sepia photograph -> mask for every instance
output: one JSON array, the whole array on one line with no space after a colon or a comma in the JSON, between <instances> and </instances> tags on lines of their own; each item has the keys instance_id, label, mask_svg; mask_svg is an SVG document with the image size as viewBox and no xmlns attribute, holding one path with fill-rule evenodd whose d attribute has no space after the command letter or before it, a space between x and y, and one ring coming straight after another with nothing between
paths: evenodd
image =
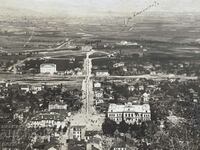
<instances>
[{"instance_id":1,"label":"sepia photograph","mask_svg":"<svg viewBox=\"0 0 200 150\"><path fill-rule=\"evenodd\" d=\"M195 0L0 0L0 150L200 150L200 0Z\"/></svg>"}]
</instances>

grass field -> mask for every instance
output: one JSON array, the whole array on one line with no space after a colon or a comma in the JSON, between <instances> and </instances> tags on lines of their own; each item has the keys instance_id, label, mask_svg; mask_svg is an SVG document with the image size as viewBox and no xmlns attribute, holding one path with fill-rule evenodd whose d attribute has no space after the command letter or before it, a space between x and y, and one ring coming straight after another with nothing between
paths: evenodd
<instances>
[{"instance_id":1,"label":"grass field","mask_svg":"<svg viewBox=\"0 0 200 150\"><path fill-rule=\"evenodd\" d=\"M125 18L121 17L93 18L87 18L83 19L79 18L74 19L70 18L51 18L51 22L47 19L37 19L29 21L23 21L25 20L11 22L1 21L0 40L0 47L7 51L21 51L27 49L34 49L54 47L67 38L72 39L75 45L83 44L93 40L101 40L101 45L106 44L115 45L115 43L125 40L133 42L137 42L147 49L147 53L158 53L171 54L179 56L187 55L190 56L195 56L200 54L200 29L199 24L200 20L199 15L194 15L194 16L182 14L166 14L164 15L156 15L142 16L133 20L127 25L123 24ZM121 47L123 48L116 47L107 49L111 51L120 49L128 54L134 52L134 48Z\"/></svg>"}]
</instances>

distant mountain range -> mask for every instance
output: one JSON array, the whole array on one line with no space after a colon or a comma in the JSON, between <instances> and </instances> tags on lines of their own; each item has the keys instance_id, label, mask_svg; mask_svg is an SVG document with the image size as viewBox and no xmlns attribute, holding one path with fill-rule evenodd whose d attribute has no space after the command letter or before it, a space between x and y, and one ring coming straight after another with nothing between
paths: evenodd
<instances>
[{"instance_id":1,"label":"distant mountain range","mask_svg":"<svg viewBox=\"0 0 200 150\"><path fill-rule=\"evenodd\" d=\"M20 9L10 8L0 7L0 16L3 17L26 17L24 16L31 17L38 17L36 16L41 17L43 16L46 15L39 12L33 10L27 9Z\"/></svg>"},{"instance_id":2,"label":"distant mountain range","mask_svg":"<svg viewBox=\"0 0 200 150\"><path fill-rule=\"evenodd\" d=\"M48 11L42 10L36 10L23 8L19 9L10 7L1 7L0 5L0 17L6 18L7 17L29 17L75 17L93 17L95 16L102 17L100 16L107 17L117 16L126 17L124 16L128 17L132 16L133 12L128 13L123 12L105 11L93 11L92 13L88 13L86 12L82 14L81 15L76 13L76 11L72 9L67 11L63 9L57 10ZM181 16L188 15L193 15L195 16L200 14L199 12L194 13L196 12L188 13L190 12L185 13L169 12L149 12L147 13L141 14L141 15L137 17L144 16L165 16L173 16L177 15ZM162 13L162 15L160 14Z\"/></svg>"}]
</instances>

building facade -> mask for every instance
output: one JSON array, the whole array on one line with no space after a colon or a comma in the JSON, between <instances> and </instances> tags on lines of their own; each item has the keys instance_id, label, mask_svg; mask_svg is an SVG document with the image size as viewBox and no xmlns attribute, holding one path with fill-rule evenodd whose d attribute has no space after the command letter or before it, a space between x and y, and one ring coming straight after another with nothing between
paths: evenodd
<instances>
[{"instance_id":1,"label":"building facade","mask_svg":"<svg viewBox=\"0 0 200 150\"><path fill-rule=\"evenodd\" d=\"M67 104L66 104L62 102L50 102L48 108L49 111L56 110L67 110Z\"/></svg>"},{"instance_id":2,"label":"building facade","mask_svg":"<svg viewBox=\"0 0 200 150\"><path fill-rule=\"evenodd\" d=\"M53 74L57 72L56 68L56 64L41 64L40 67L40 73L44 73Z\"/></svg>"},{"instance_id":3,"label":"building facade","mask_svg":"<svg viewBox=\"0 0 200 150\"><path fill-rule=\"evenodd\" d=\"M151 115L150 108L149 104L137 105L133 105L132 103L128 103L124 105L110 104L109 107L108 112L108 116L109 118L117 123L120 123L123 119L126 123L130 124L139 123L145 121L151 120Z\"/></svg>"},{"instance_id":4,"label":"building facade","mask_svg":"<svg viewBox=\"0 0 200 150\"><path fill-rule=\"evenodd\" d=\"M28 124L28 126L29 128L34 127L32 128L41 127L52 127L56 126L58 129L61 125L62 128L66 125L67 119L65 116L60 114L61 113L51 112L42 112L44 113L40 113L33 117Z\"/></svg>"},{"instance_id":5,"label":"building facade","mask_svg":"<svg viewBox=\"0 0 200 150\"><path fill-rule=\"evenodd\" d=\"M85 133L86 131L85 126L77 125L73 125L75 126L71 126L70 129L70 133L69 138L71 139L75 139L79 141L83 139L85 139Z\"/></svg>"},{"instance_id":6,"label":"building facade","mask_svg":"<svg viewBox=\"0 0 200 150\"><path fill-rule=\"evenodd\" d=\"M108 71L106 70L97 70L96 72L96 76L109 76L110 75Z\"/></svg>"}]
</instances>

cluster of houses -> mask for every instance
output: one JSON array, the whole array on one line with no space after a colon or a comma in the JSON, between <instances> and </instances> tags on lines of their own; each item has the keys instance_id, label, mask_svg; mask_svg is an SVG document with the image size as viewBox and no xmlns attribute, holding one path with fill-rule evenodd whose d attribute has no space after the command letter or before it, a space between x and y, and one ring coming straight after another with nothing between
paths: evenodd
<instances>
[{"instance_id":1,"label":"cluster of houses","mask_svg":"<svg viewBox=\"0 0 200 150\"><path fill-rule=\"evenodd\" d=\"M21 137L21 135L20 134L23 129L22 126L18 125L8 124L4 124L6 125L0 125L0 134L1 132L0 141L0 149L3 150L18 150L25 149L25 144L20 142L20 138L21 138L25 138L23 136Z\"/></svg>"},{"instance_id":2,"label":"cluster of houses","mask_svg":"<svg viewBox=\"0 0 200 150\"><path fill-rule=\"evenodd\" d=\"M31 92L34 94L36 94L44 88L44 86L42 85L37 85L23 84L25 85L20 85L21 91L22 91L26 93Z\"/></svg>"},{"instance_id":3,"label":"cluster of houses","mask_svg":"<svg viewBox=\"0 0 200 150\"><path fill-rule=\"evenodd\" d=\"M21 90L21 92L27 93L29 92L33 92L31 93L36 94L43 89L44 89L44 86L46 85L40 84L41 85L35 84L21 84L9 82L5 82L3 81L4 82L0 82L0 98L2 98L2 99L6 97L8 94L8 89L12 88L13 91Z\"/></svg>"},{"instance_id":4,"label":"cluster of houses","mask_svg":"<svg viewBox=\"0 0 200 150\"><path fill-rule=\"evenodd\" d=\"M69 120L68 119L68 115L70 115L66 113L67 111L68 105L62 101L60 102L50 102L48 106L48 111L42 112L37 113L39 114L34 115L34 116L29 122L27 126L30 128L45 127L55 127L60 128L58 127L64 128Z\"/></svg>"},{"instance_id":5,"label":"cluster of houses","mask_svg":"<svg viewBox=\"0 0 200 150\"><path fill-rule=\"evenodd\" d=\"M40 67L40 73L43 74L49 74L51 75L55 74L66 75L80 75L84 74L82 73L82 69L77 67L78 68L67 70L66 71L62 73L63 72L58 72L56 66L56 64L51 64L47 63L45 64L41 64ZM73 59L72 61L74 61Z\"/></svg>"},{"instance_id":6,"label":"cluster of houses","mask_svg":"<svg viewBox=\"0 0 200 150\"><path fill-rule=\"evenodd\" d=\"M94 85L94 104L97 110L98 109L102 111L100 112L106 112L107 110L107 104L105 104L107 101L115 99L114 98L112 94L113 91L111 85L106 85L99 82L95 82ZM105 91L109 91L109 93L108 93Z\"/></svg>"},{"instance_id":7,"label":"cluster of houses","mask_svg":"<svg viewBox=\"0 0 200 150\"><path fill-rule=\"evenodd\" d=\"M28 124L27 126L30 128L45 127L47 128L48 127L55 127L60 128L58 127L64 128L66 126L67 118L66 119L65 115L55 112L42 112L40 113L35 115Z\"/></svg>"}]
</instances>

